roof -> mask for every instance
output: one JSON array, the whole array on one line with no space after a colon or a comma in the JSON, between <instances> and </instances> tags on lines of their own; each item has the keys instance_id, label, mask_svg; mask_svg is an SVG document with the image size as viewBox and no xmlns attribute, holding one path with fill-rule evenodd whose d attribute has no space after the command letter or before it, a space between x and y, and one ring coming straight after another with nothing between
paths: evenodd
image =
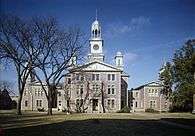
<instances>
[{"instance_id":1,"label":"roof","mask_svg":"<svg viewBox=\"0 0 195 136\"><path fill-rule=\"evenodd\" d=\"M157 81L152 81L152 82L142 85L132 90L139 90L147 86L151 87L158 86L162 86L162 84Z\"/></svg>"},{"instance_id":2,"label":"roof","mask_svg":"<svg viewBox=\"0 0 195 136\"><path fill-rule=\"evenodd\" d=\"M124 77L129 77L129 75L125 72L123 70L122 75Z\"/></svg>"}]
</instances>

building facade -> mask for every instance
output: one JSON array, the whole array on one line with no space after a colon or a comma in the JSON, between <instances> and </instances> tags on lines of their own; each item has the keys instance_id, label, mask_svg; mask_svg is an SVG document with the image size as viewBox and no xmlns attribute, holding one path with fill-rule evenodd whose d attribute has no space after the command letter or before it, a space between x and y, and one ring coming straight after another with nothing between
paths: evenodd
<instances>
[{"instance_id":1,"label":"building facade","mask_svg":"<svg viewBox=\"0 0 195 136\"><path fill-rule=\"evenodd\" d=\"M121 109L125 106L128 106L128 80L129 76L123 70L123 56L121 52L117 52L115 58L115 65L111 65L105 62L104 59L105 57L103 51L104 43L103 41L101 27L99 22L97 19L92 23L91 30L91 37L89 40L89 46L90 50L88 55L88 59L86 63L82 65L77 65L77 60L76 56L71 59L70 63L72 67L69 68L69 72L65 78L62 86L58 87L54 102L53 107L58 110L64 110L78 112L96 113L109 112L115 112ZM29 79L24 91L22 102L22 110L36 110L40 108L47 110L47 100L44 92L41 87L40 83L35 80ZM45 87L47 91L47 86L45 86Z\"/></svg>"},{"instance_id":2,"label":"building facade","mask_svg":"<svg viewBox=\"0 0 195 136\"><path fill-rule=\"evenodd\" d=\"M162 94L162 91L163 87L160 83L156 82L153 82L146 84L131 90L131 108L133 112L146 111L148 109L152 109L156 111L168 111L169 109L170 103L166 96Z\"/></svg>"}]
</instances>

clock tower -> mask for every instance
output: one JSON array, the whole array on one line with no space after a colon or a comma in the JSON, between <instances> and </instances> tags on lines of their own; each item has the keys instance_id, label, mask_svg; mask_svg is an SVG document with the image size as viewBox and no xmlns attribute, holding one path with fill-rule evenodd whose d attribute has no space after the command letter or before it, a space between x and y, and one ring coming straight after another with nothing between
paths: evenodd
<instances>
[{"instance_id":1,"label":"clock tower","mask_svg":"<svg viewBox=\"0 0 195 136\"><path fill-rule=\"evenodd\" d=\"M92 24L91 29L91 37L89 41L90 49L90 54L89 52L88 57L90 62L93 61L97 60L100 61L104 61L103 46L103 41L101 35L102 37L101 32L101 27L97 19L97 16L96 19Z\"/></svg>"}]
</instances>

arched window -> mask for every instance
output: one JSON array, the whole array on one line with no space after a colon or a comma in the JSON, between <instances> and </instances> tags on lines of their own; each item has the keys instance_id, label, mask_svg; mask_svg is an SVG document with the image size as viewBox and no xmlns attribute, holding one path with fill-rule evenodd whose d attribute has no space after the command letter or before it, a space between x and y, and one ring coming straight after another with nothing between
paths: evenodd
<instances>
[{"instance_id":1,"label":"arched window","mask_svg":"<svg viewBox=\"0 0 195 136\"><path fill-rule=\"evenodd\" d=\"M92 36L94 37L94 29L92 32Z\"/></svg>"},{"instance_id":2,"label":"arched window","mask_svg":"<svg viewBox=\"0 0 195 136\"><path fill-rule=\"evenodd\" d=\"M98 32L96 28L95 33L95 37L97 37L97 34Z\"/></svg>"}]
</instances>

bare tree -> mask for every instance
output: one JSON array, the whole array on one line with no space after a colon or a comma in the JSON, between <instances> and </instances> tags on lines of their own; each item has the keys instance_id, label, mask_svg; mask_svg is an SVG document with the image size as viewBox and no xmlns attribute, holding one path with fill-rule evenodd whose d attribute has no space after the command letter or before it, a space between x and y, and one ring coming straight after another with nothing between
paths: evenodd
<instances>
[{"instance_id":1,"label":"bare tree","mask_svg":"<svg viewBox=\"0 0 195 136\"><path fill-rule=\"evenodd\" d=\"M101 84L101 90L100 88L101 92L101 101L103 112L103 113L107 112L105 110L105 106L104 102L105 98L105 89L104 88L105 86L103 82Z\"/></svg>"},{"instance_id":2,"label":"bare tree","mask_svg":"<svg viewBox=\"0 0 195 136\"><path fill-rule=\"evenodd\" d=\"M36 52L31 49L33 40L32 37L33 33L32 32L29 28L30 28L28 24L17 17L9 15L1 15L0 20L0 60L4 60L7 61L12 62L15 67L17 75L18 88L19 92L19 96L17 108L17 114L21 116L21 102L26 82L31 70L34 67L31 67L31 62L33 61L32 54Z\"/></svg>"},{"instance_id":3,"label":"bare tree","mask_svg":"<svg viewBox=\"0 0 195 136\"><path fill-rule=\"evenodd\" d=\"M46 97L48 101L48 115L52 115L52 109L54 101L54 100L53 96L57 93L56 89L60 82L62 78L66 76L68 72L67 73L67 69L70 67L69 63L72 57L76 55L78 59L81 54L81 49L83 44L82 40L82 35L79 29L77 28L69 28L66 30L62 30L57 23L57 21L53 18L47 18L39 19L41 18L37 18L32 21L33 30L36 32L36 38L37 44L39 49L41 45L40 55L36 56L35 55L36 60L36 64L34 65L39 66L35 69L39 72L35 74L41 85L46 95ZM44 88L46 84L47 88Z\"/></svg>"},{"instance_id":4,"label":"bare tree","mask_svg":"<svg viewBox=\"0 0 195 136\"><path fill-rule=\"evenodd\" d=\"M106 97L105 89L105 85L104 82L100 82L94 83L91 82L91 74L83 70L86 67L84 66L83 66L79 68L78 67L75 74L80 76L81 77L79 81L74 82L73 84L75 84L79 86L83 86L81 91L80 88L75 88L78 89L79 89L80 93L78 93L78 98L80 99L78 103L76 105L76 111L79 112L84 112L88 109L91 104L91 102L90 100L92 100L95 98L99 97L101 100L102 112L105 113L105 105L104 101ZM72 80L74 81L74 77ZM84 87L85 89L85 90L83 89ZM93 86L92 88L90 87ZM85 88L84 86L85 84ZM89 101L89 97L90 99Z\"/></svg>"}]
</instances>

